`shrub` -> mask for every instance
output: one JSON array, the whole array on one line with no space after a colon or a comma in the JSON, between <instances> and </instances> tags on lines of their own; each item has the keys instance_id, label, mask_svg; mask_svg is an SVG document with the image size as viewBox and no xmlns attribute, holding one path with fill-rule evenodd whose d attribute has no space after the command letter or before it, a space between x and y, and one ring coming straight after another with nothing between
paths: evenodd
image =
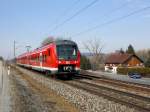
<instances>
[{"instance_id":1,"label":"shrub","mask_svg":"<svg viewBox=\"0 0 150 112\"><path fill-rule=\"evenodd\" d=\"M127 72L137 72L141 74L143 75L141 76L149 76L150 78L150 68L146 67L148 68L141 67L143 68L128 68L120 67L117 69L117 73L120 74L125 74L125 75L129 73Z\"/></svg>"}]
</instances>

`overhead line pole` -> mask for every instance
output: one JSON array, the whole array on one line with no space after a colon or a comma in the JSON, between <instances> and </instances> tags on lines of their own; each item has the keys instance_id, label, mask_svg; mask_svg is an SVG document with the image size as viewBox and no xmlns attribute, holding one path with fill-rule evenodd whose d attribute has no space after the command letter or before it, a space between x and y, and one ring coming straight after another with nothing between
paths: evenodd
<instances>
[{"instance_id":1,"label":"overhead line pole","mask_svg":"<svg viewBox=\"0 0 150 112\"><path fill-rule=\"evenodd\" d=\"M16 57L16 41L14 39L14 60Z\"/></svg>"}]
</instances>

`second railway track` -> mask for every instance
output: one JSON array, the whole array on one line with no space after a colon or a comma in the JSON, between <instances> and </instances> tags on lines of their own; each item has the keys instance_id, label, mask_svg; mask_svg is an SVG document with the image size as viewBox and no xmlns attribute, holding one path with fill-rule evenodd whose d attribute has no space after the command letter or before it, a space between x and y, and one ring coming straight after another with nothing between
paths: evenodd
<instances>
[{"instance_id":1,"label":"second railway track","mask_svg":"<svg viewBox=\"0 0 150 112\"><path fill-rule=\"evenodd\" d=\"M150 99L150 87L149 85L145 85L141 84L133 83L123 81L111 79L108 78L95 76L87 74L81 74L74 76L77 77L88 79L96 83L97 83L109 86L110 87L116 88L116 89L118 88L122 90L123 91L129 91L129 92L143 96L149 97Z\"/></svg>"},{"instance_id":2,"label":"second railway track","mask_svg":"<svg viewBox=\"0 0 150 112\"><path fill-rule=\"evenodd\" d=\"M79 80L74 80L76 81L67 81L62 83L64 83L80 89L82 89L93 94L97 95L101 97L103 97L109 100L120 103L127 106L135 108L143 112L149 112L150 110L150 99L146 97L141 96L130 93L117 90L109 88L102 86L97 85L83 81Z\"/></svg>"}]
</instances>

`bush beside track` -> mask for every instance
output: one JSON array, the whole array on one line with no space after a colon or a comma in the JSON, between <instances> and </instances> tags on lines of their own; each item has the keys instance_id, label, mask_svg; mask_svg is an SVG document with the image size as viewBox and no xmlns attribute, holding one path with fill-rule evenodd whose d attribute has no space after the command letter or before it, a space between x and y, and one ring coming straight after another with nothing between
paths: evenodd
<instances>
[{"instance_id":1,"label":"bush beside track","mask_svg":"<svg viewBox=\"0 0 150 112\"><path fill-rule=\"evenodd\" d=\"M142 76L146 77L150 77L150 68L146 67L148 68L131 68L119 67L117 70L118 75L119 74L123 74L126 75L130 72L137 72L141 74Z\"/></svg>"}]
</instances>

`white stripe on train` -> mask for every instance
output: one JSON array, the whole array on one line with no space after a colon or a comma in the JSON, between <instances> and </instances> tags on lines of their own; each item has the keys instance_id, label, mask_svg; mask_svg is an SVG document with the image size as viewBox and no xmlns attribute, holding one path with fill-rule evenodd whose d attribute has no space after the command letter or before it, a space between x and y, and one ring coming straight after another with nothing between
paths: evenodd
<instances>
[{"instance_id":1,"label":"white stripe on train","mask_svg":"<svg viewBox=\"0 0 150 112\"><path fill-rule=\"evenodd\" d=\"M47 67L43 67L30 65L17 63L19 65L27 67L32 67L32 69L39 70L40 71L49 70L53 72L57 72L58 70L58 68ZM81 69L77 67L74 69L78 71Z\"/></svg>"}]
</instances>

